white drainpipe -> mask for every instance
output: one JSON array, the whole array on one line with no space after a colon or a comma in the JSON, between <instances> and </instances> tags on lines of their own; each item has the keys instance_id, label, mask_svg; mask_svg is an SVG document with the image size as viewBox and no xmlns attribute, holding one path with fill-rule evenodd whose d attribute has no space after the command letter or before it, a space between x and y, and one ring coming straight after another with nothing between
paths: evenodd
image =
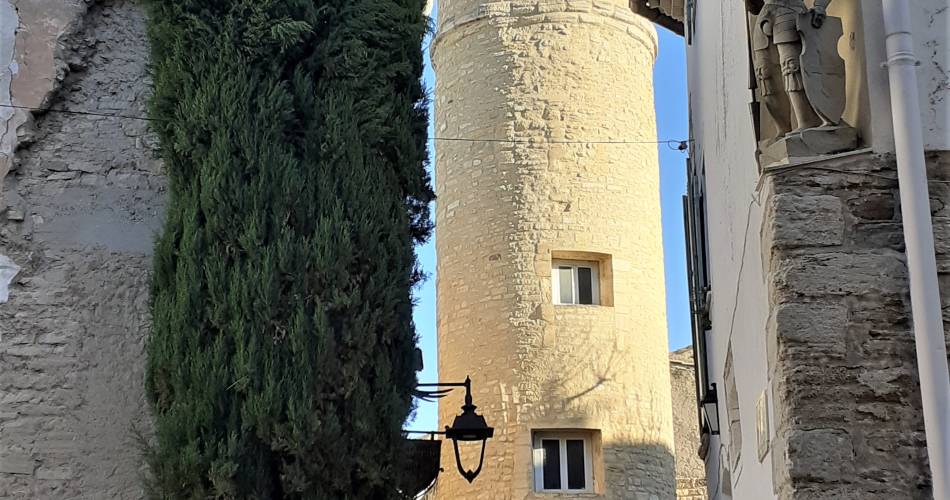
<instances>
[{"instance_id":1,"label":"white drainpipe","mask_svg":"<svg viewBox=\"0 0 950 500\"><path fill-rule=\"evenodd\" d=\"M922 131L916 68L909 7L908 0L882 0L892 114L907 263L909 271L912 314L928 453L933 482L934 499L950 500L950 384L937 273Z\"/></svg>"}]
</instances>

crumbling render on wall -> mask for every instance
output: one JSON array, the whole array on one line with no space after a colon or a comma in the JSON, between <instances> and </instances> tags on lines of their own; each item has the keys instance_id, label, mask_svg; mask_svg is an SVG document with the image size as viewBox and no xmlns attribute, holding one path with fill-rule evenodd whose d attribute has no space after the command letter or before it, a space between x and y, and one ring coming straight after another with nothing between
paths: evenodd
<instances>
[{"instance_id":1,"label":"crumbling render on wall","mask_svg":"<svg viewBox=\"0 0 950 500\"><path fill-rule=\"evenodd\" d=\"M83 18L88 9L88 2L84 0L0 0L0 106L0 179L4 178L15 165L13 155L20 141L29 138L33 120L32 114L24 108L42 108L49 102L69 69L64 55L69 53L68 46L64 42L81 27ZM0 193L0 211L5 208L4 195Z\"/></svg>"},{"instance_id":2,"label":"crumbling render on wall","mask_svg":"<svg viewBox=\"0 0 950 500\"><path fill-rule=\"evenodd\" d=\"M705 500L707 496L706 474L704 461L699 458L700 434L697 419L697 409L694 355L692 347L686 347L670 353L670 362L674 427L676 472L676 500Z\"/></svg>"},{"instance_id":3,"label":"crumbling render on wall","mask_svg":"<svg viewBox=\"0 0 950 500\"><path fill-rule=\"evenodd\" d=\"M15 277L19 273L20 269L9 257L0 254L0 304L7 302L9 298L9 287Z\"/></svg>"},{"instance_id":4,"label":"crumbling render on wall","mask_svg":"<svg viewBox=\"0 0 950 500\"><path fill-rule=\"evenodd\" d=\"M145 120L58 112L36 112L0 106L0 125L6 162L0 164L0 253L22 268L10 286L8 302L0 305L0 498L24 499L95 498L141 498L141 456L134 434L149 429L143 389L144 343L148 329L148 275L153 236L160 229L164 182L154 140ZM149 89L146 70L145 16L141 7L127 0L0 0L0 100L0 104L143 117Z\"/></svg>"},{"instance_id":5,"label":"crumbling render on wall","mask_svg":"<svg viewBox=\"0 0 950 500\"><path fill-rule=\"evenodd\" d=\"M16 30L20 20L16 9L10 0L0 0L0 181L4 178L9 171L16 142L16 128L13 123L16 112L12 107L11 90L11 84L14 73L19 69L14 58ZM0 193L0 209L5 207L2 193Z\"/></svg>"}]
</instances>

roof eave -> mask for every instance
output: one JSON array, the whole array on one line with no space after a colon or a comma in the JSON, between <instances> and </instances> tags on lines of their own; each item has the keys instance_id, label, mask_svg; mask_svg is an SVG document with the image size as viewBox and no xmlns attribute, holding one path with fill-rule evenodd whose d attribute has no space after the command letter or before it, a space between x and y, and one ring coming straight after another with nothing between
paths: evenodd
<instances>
[{"instance_id":1,"label":"roof eave","mask_svg":"<svg viewBox=\"0 0 950 500\"><path fill-rule=\"evenodd\" d=\"M665 12L659 7L650 6L650 0L630 0L630 7L633 12L675 33L680 36L684 36L684 24L681 19L672 16ZM672 13L675 15L680 14L678 13Z\"/></svg>"}]
</instances>

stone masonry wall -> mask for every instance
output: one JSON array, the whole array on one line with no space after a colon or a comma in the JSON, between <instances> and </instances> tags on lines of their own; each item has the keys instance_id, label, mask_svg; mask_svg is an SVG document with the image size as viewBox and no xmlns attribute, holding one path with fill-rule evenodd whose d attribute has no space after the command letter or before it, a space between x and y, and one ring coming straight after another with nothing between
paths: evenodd
<instances>
[{"instance_id":1,"label":"stone masonry wall","mask_svg":"<svg viewBox=\"0 0 950 500\"><path fill-rule=\"evenodd\" d=\"M772 310L769 328L769 356L776 427L772 451L776 491L781 499L812 500L931 499L909 300L909 296L894 158L865 153L767 172L768 214L765 220L765 251L771 254L769 273ZM945 320L950 316L950 152L928 154L932 207Z\"/></svg>"},{"instance_id":2,"label":"stone masonry wall","mask_svg":"<svg viewBox=\"0 0 950 500\"><path fill-rule=\"evenodd\" d=\"M143 395L144 342L148 329L148 275L153 235L160 227L164 183L154 141L144 120L51 112L36 113L0 107L0 130L7 159L15 151L13 158L0 173L3 183L0 211L0 252L22 268L11 287L9 302L0 305L0 499L133 499L142 497L140 452L135 434L148 431L147 406ZM13 82L6 103L33 108L43 107L143 117L147 97L145 15L133 1L108 0L93 4L71 0L0 0L0 11L15 7L15 61L0 61ZM0 55L9 54L10 32L0 32ZM8 90L0 87L0 100Z\"/></svg>"},{"instance_id":3,"label":"stone masonry wall","mask_svg":"<svg viewBox=\"0 0 950 500\"><path fill-rule=\"evenodd\" d=\"M676 466L676 500L706 500L707 496L706 472L704 462L699 457L700 435L697 417L697 406L693 347L686 347L670 353L670 358Z\"/></svg>"},{"instance_id":4,"label":"stone masonry wall","mask_svg":"<svg viewBox=\"0 0 950 500\"><path fill-rule=\"evenodd\" d=\"M441 475L435 497L448 500L598 497L610 499L669 500L675 493L669 357L666 328L657 146L647 143L656 137L652 71L657 48L655 27L632 12L628 0L443 0L439 6L439 32L431 50L437 77L435 99L437 136L470 140L436 142L436 224L439 373L442 380L460 380L472 375L475 402L496 431L486 450L485 466L474 486L451 472ZM551 429L593 431L594 492L565 495L537 493L534 486L532 432ZM554 305L552 298L552 259L571 257L589 260L607 256L601 275L611 274L612 303L599 305ZM440 422L451 422L462 402L459 394L440 400ZM448 444L443 449L445 471L453 470L454 451ZM463 453L465 464L478 464L477 449Z\"/></svg>"}]
</instances>

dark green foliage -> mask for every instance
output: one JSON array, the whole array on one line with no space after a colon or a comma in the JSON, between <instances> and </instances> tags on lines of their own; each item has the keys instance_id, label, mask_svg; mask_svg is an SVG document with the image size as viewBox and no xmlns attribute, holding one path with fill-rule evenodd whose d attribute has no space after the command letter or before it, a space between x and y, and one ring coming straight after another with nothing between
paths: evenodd
<instances>
[{"instance_id":1,"label":"dark green foliage","mask_svg":"<svg viewBox=\"0 0 950 500\"><path fill-rule=\"evenodd\" d=\"M400 428L411 407L410 391L414 385L411 288L416 279L414 245L430 235L428 204L433 197L425 171L427 118L423 88L421 43L426 27L420 0L149 0L155 93L151 110L161 139L171 190L166 226L157 244L153 290L154 327L148 347L147 390L156 421L155 445L149 452L152 497L174 499L243 498L270 499L384 499L398 497L392 486L400 461Z\"/></svg>"}]
</instances>

